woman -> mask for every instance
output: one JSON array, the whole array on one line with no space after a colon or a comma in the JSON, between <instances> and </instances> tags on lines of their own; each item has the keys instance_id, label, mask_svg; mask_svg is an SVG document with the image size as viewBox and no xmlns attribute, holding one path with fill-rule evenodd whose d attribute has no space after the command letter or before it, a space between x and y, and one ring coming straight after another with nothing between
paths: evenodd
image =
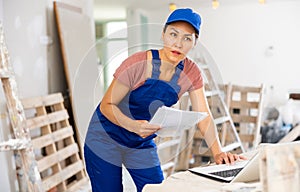
<instances>
[{"instance_id":1,"label":"woman","mask_svg":"<svg viewBox=\"0 0 300 192\"><path fill-rule=\"evenodd\" d=\"M122 164L127 168L137 188L138 192L142 191L145 184L154 183L161 183L163 179L163 175L160 166L155 144L153 141L155 134L161 127L147 123L158 108L163 105L167 106L171 106L175 104L183 93L188 92L190 96L193 110L196 111L208 112L209 117L197 124L210 147L216 163L231 163L238 159L238 155L222 152L204 93L203 83L201 74L196 64L186 57L187 53L195 46L199 33L201 21L200 15L187 8L186 8L174 10L168 18L162 33L163 48L159 50L151 50L139 52L127 58L116 71L112 82L98 107L96 109L90 122L86 138L84 150L87 171L91 180L93 191L115 192L119 192L123 191L122 182Z\"/></svg>"}]
</instances>

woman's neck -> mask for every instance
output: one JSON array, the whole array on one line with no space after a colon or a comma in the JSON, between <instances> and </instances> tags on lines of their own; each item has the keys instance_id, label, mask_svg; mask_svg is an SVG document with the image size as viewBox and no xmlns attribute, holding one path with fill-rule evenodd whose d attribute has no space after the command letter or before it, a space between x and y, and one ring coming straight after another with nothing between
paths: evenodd
<instances>
[{"instance_id":1,"label":"woman's neck","mask_svg":"<svg viewBox=\"0 0 300 192\"><path fill-rule=\"evenodd\" d=\"M173 72L176 67L178 64L179 63L174 63L169 60L164 53L162 49L160 49L159 52L160 57L161 61L161 65L160 70L166 72Z\"/></svg>"}]
</instances>

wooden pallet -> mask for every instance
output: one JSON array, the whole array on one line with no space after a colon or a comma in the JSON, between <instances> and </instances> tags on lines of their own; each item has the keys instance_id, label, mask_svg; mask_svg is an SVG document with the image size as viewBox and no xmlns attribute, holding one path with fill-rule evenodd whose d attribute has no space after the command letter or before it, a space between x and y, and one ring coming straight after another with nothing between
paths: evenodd
<instances>
[{"instance_id":1,"label":"wooden pallet","mask_svg":"<svg viewBox=\"0 0 300 192\"><path fill-rule=\"evenodd\" d=\"M69 116L67 111L64 106L64 100L61 93L51 95L33 98L23 99L22 103L27 117L26 122L30 131L32 143L35 152L38 169L40 173L44 190L49 191L53 190L56 191L77 191L81 188L87 188L87 190L83 190L88 192L88 178L87 178L83 162L80 157L78 144L75 142L73 129L68 120Z\"/></svg>"},{"instance_id":2,"label":"wooden pallet","mask_svg":"<svg viewBox=\"0 0 300 192\"><path fill-rule=\"evenodd\" d=\"M247 86L237 85L229 83L226 87L227 92L226 97L226 103L229 108L230 114L232 118L234 123L245 150L248 151L254 148L256 148L261 141L261 136L260 132L262 113L263 104L264 96L264 84L257 86ZM230 140L230 137L225 139Z\"/></svg>"}]
</instances>

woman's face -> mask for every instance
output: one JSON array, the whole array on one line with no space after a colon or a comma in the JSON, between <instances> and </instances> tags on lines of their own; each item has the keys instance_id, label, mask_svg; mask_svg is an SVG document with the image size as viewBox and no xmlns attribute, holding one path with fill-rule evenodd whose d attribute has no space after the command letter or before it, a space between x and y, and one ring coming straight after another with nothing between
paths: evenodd
<instances>
[{"instance_id":1,"label":"woman's face","mask_svg":"<svg viewBox=\"0 0 300 192\"><path fill-rule=\"evenodd\" d=\"M164 45L164 53L165 57L164 59L171 63L176 64L180 61L184 59L189 51L194 47L196 41L196 37L194 28L189 24L188 23L179 21L180 22L174 22L167 26L166 30L162 34L162 38Z\"/></svg>"}]
</instances>

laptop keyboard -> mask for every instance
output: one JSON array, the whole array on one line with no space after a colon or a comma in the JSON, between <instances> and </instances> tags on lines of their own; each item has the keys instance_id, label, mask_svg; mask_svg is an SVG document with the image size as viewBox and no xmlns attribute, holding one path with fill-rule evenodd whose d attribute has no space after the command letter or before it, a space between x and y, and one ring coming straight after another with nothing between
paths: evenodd
<instances>
[{"instance_id":1,"label":"laptop keyboard","mask_svg":"<svg viewBox=\"0 0 300 192\"><path fill-rule=\"evenodd\" d=\"M215 172L209 173L211 174L223 177L233 177L237 175L243 168L238 168L229 170Z\"/></svg>"}]
</instances>

